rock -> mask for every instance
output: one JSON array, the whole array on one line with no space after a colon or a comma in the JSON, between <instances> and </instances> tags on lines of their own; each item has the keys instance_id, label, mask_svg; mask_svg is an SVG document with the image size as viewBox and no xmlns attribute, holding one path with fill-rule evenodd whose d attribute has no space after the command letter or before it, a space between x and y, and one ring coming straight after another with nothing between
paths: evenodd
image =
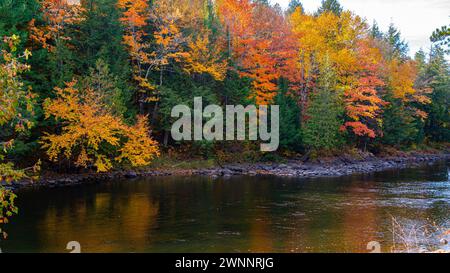
<instances>
[{"instance_id":1,"label":"rock","mask_svg":"<svg viewBox=\"0 0 450 273\"><path fill-rule=\"evenodd\" d=\"M123 176L126 178L136 178L138 176L136 172L132 171L128 172Z\"/></svg>"},{"instance_id":2,"label":"rock","mask_svg":"<svg viewBox=\"0 0 450 273\"><path fill-rule=\"evenodd\" d=\"M221 173L223 177L224 176L230 176L234 174L234 172L232 170L228 169L223 169Z\"/></svg>"},{"instance_id":3,"label":"rock","mask_svg":"<svg viewBox=\"0 0 450 273\"><path fill-rule=\"evenodd\" d=\"M448 243L448 241L444 238L440 240L440 244L443 245L447 245Z\"/></svg>"},{"instance_id":4,"label":"rock","mask_svg":"<svg viewBox=\"0 0 450 273\"><path fill-rule=\"evenodd\" d=\"M266 171L270 171L274 169L272 166L267 166L269 165L265 166L260 166L259 170L260 169Z\"/></svg>"},{"instance_id":5,"label":"rock","mask_svg":"<svg viewBox=\"0 0 450 273\"><path fill-rule=\"evenodd\" d=\"M192 170L148 170L143 173L133 171L129 171L101 174L97 174L87 173L56 178L44 177L39 183L33 183L30 181L22 181L19 183L8 184L0 180L0 184L12 186L15 190L21 187L38 187L42 186L55 187L59 187L69 185L76 185L82 183L98 183L119 177L132 179L141 176L167 176L176 175L187 176L194 175L207 176L215 178L219 176L224 177L228 177L236 175L247 175L251 176L262 175L269 175L293 177L323 177L349 175L357 173L368 173L396 168L400 169L409 166L419 166L429 164L435 164L436 160L441 160L450 159L450 154L428 155L412 154L408 155L377 158L369 153L363 153L360 160L348 155L344 155L334 160L328 160L322 164L310 162L306 163L298 159L287 161L286 164L276 163L235 164L231 165L227 165L222 168L208 168Z\"/></svg>"},{"instance_id":6,"label":"rock","mask_svg":"<svg viewBox=\"0 0 450 273\"><path fill-rule=\"evenodd\" d=\"M241 173L244 172L244 169L240 167L233 166L228 168L230 169L230 170L237 173Z\"/></svg>"}]
</instances>

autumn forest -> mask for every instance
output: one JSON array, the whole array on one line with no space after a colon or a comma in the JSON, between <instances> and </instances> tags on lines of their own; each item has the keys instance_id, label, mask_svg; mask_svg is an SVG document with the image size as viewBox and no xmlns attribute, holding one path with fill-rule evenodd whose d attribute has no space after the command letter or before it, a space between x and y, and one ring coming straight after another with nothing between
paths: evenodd
<instances>
[{"instance_id":1,"label":"autumn forest","mask_svg":"<svg viewBox=\"0 0 450 273\"><path fill-rule=\"evenodd\" d=\"M25 178L35 178L43 172L70 173L97 172L146 167L163 158L172 160L209 159L219 162L247 162L280 160L284 158L335 156L344 151L365 151L378 154L396 150L409 150L441 147L450 141L450 68L448 62L449 31L445 26L429 34L433 43L431 50L422 50L412 55L399 30L392 23L386 33L374 22L370 22L347 10L335 0L322 1L322 6L313 13L305 13L300 0L292 0L287 10L263 0L0 0L0 32L2 57L0 63L0 180L11 182ZM217 141L179 142L172 139L170 133L172 123L171 110L177 104L193 105L193 97L202 97L205 104L230 105L280 105L280 146L277 152L263 153L255 141ZM0 224L15 212L14 201L15 195L1 186Z\"/></svg>"}]
</instances>

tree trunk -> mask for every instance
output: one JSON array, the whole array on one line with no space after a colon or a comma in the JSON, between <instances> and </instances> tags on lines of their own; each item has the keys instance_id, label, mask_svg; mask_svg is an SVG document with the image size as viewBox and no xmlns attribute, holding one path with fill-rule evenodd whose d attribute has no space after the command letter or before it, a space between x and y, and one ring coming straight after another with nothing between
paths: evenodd
<instances>
[{"instance_id":1,"label":"tree trunk","mask_svg":"<svg viewBox=\"0 0 450 273\"><path fill-rule=\"evenodd\" d=\"M156 101L152 112L151 119L151 125L155 125L158 113L159 106L159 102L157 101Z\"/></svg>"},{"instance_id":2,"label":"tree trunk","mask_svg":"<svg viewBox=\"0 0 450 273\"><path fill-rule=\"evenodd\" d=\"M138 99L139 103L139 113L142 115L144 115L145 110L144 107L144 96L142 93L139 97L141 98Z\"/></svg>"},{"instance_id":3,"label":"tree trunk","mask_svg":"<svg viewBox=\"0 0 450 273\"><path fill-rule=\"evenodd\" d=\"M164 133L164 139L163 141L164 147L167 147L169 138L169 131L165 130Z\"/></svg>"}]
</instances>

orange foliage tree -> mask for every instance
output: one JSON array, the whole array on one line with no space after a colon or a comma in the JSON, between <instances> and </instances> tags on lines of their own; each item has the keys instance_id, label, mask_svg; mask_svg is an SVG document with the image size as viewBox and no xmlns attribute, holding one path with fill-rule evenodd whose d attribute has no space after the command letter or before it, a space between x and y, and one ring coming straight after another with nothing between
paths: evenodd
<instances>
[{"instance_id":1,"label":"orange foliage tree","mask_svg":"<svg viewBox=\"0 0 450 273\"><path fill-rule=\"evenodd\" d=\"M67 25L76 24L83 20L82 15L83 9L80 4L75 4L67 0L40 0L42 14L43 14L44 25L36 25L35 18L29 22L30 35L30 39L50 51L54 51L58 42L70 40L70 37L64 35L64 30Z\"/></svg>"},{"instance_id":2,"label":"orange foliage tree","mask_svg":"<svg viewBox=\"0 0 450 273\"><path fill-rule=\"evenodd\" d=\"M381 54L377 48L370 47L369 42L362 42L360 45L357 66L358 71L355 80L344 92L347 116L351 120L344 124L344 128L350 128L355 135L360 136L366 136L373 139L377 136L377 132L381 126L381 120L379 116L385 103L381 98L379 93L381 89L385 84L380 77L381 63Z\"/></svg>"},{"instance_id":3,"label":"orange foliage tree","mask_svg":"<svg viewBox=\"0 0 450 273\"><path fill-rule=\"evenodd\" d=\"M228 48L230 58L237 64L240 75L252 79L252 96L255 100L256 104L260 104L264 105L272 103L278 89L277 82L281 75L282 65L288 54L287 50L291 48L287 44L293 40L290 37L290 29L281 11L260 3L252 3L247 0L223 0L218 2L218 7L220 19L226 31L226 41Z\"/></svg>"},{"instance_id":4,"label":"orange foliage tree","mask_svg":"<svg viewBox=\"0 0 450 273\"><path fill-rule=\"evenodd\" d=\"M160 99L159 89L164 83L164 76L167 71L172 71L175 64L179 64L187 74L210 74L214 79L222 81L226 73L226 63L217 52L219 48L210 39L211 34L204 24L203 0L190 1L166 0L154 1L150 8L144 0L135 1L119 0L119 8L123 10L122 22L125 26L126 30L124 42L128 45L134 66L134 77L140 88L140 98L141 114L145 103L153 103L153 109L152 122L157 112ZM154 83L149 79L153 71L159 74L159 79Z\"/></svg>"},{"instance_id":5,"label":"orange foliage tree","mask_svg":"<svg viewBox=\"0 0 450 273\"><path fill-rule=\"evenodd\" d=\"M148 80L145 73L146 66L150 63L150 59L148 51L149 43L144 40L146 34L144 30L147 25L147 19L149 8L147 1L143 0L138 0L134 1L130 0L118 0L117 5L122 11L122 16L120 19L125 28L123 39L124 44L128 47L129 55L130 53L133 72L133 78L137 83L139 87L139 102L142 114L143 112L143 107L147 94L153 91L154 87Z\"/></svg>"}]
</instances>

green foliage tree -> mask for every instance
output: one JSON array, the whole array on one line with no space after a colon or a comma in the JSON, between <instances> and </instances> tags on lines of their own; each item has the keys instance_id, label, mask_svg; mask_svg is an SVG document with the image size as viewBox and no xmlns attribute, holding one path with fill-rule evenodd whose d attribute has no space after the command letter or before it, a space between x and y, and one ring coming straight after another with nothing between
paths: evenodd
<instances>
[{"instance_id":1,"label":"green foliage tree","mask_svg":"<svg viewBox=\"0 0 450 273\"><path fill-rule=\"evenodd\" d=\"M84 19L80 23L72 43L76 46L77 62L77 73L82 75L90 68L95 67L98 59L102 59L108 66L110 71L115 75L122 76L120 80L130 77L130 68L127 61L128 54L122 42L123 32L123 27L119 19L121 15L120 11L116 7L117 0L85 0L83 4L84 11L82 15Z\"/></svg>"},{"instance_id":2,"label":"green foliage tree","mask_svg":"<svg viewBox=\"0 0 450 273\"><path fill-rule=\"evenodd\" d=\"M309 118L305 123L303 130L303 140L307 148L314 150L331 150L338 147L342 141L342 136L340 131L340 127L343 123L342 116L344 111L342 105L339 103L338 92L336 88L336 77L332 68L329 64L325 64L321 71L318 83L318 91L313 96L306 112Z\"/></svg>"},{"instance_id":3,"label":"green foliage tree","mask_svg":"<svg viewBox=\"0 0 450 273\"><path fill-rule=\"evenodd\" d=\"M288 90L283 81L280 87L280 91L275 99L275 104L279 105L280 113L280 118L279 122L280 126L280 148L287 151L299 152L302 151L302 143L300 122L301 112L295 100L292 96L288 94Z\"/></svg>"},{"instance_id":4,"label":"green foliage tree","mask_svg":"<svg viewBox=\"0 0 450 273\"><path fill-rule=\"evenodd\" d=\"M119 81L117 76L113 75L110 71L109 66L101 59L96 61L95 68L90 68L90 72L88 76L84 80L85 87L93 90L101 100L102 105L105 105L112 114L119 117L124 117L127 110L126 104L131 98L126 96L123 91L119 87Z\"/></svg>"},{"instance_id":5,"label":"green foliage tree","mask_svg":"<svg viewBox=\"0 0 450 273\"><path fill-rule=\"evenodd\" d=\"M322 0L321 7L320 6L317 12L318 16L319 15L325 12L331 12L339 16L342 12L343 11L343 7L341 5L338 0Z\"/></svg>"},{"instance_id":6,"label":"green foliage tree","mask_svg":"<svg viewBox=\"0 0 450 273\"><path fill-rule=\"evenodd\" d=\"M20 40L23 42L27 41L28 35L27 26L30 21L35 17L39 9L39 5L38 1L34 0L2 0L0 3L0 37L11 36L14 34L20 37Z\"/></svg>"},{"instance_id":7,"label":"green foliage tree","mask_svg":"<svg viewBox=\"0 0 450 273\"><path fill-rule=\"evenodd\" d=\"M217 94L213 93L211 86L206 84L201 85L197 84L193 81L187 81L181 73L176 77L172 75L171 81L161 88L161 96L160 113L157 126L162 133L162 141L165 146L168 144L170 130L171 126L176 119L171 117L171 112L173 107L180 104L187 105L192 109L193 107L194 97L202 97L203 104L206 105L212 104L221 105Z\"/></svg>"},{"instance_id":8,"label":"green foliage tree","mask_svg":"<svg viewBox=\"0 0 450 273\"><path fill-rule=\"evenodd\" d=\"M380 29L377 22L375 21L374 21L370 30L370 33L373 38L376 39L380 40L383 39L383 33Z\"/></svg>"},{"instance_id":9,"label":"green foliage tree","mask_svg":"<svg viewBox=\"0 0 450 273\"><path fill-rule=\"evenodd\" d=\"M411 144L423 141L423 119L414 115L414 107L422 108L422 105L394 96L395 92L392 84L387 84L383 99L388 103L384 108L382 118L383 134L381 140L382 144L392 145L399 148L403 146L410 146ZM385 57L388 61L392 61L400 64L404 64L411 60L408 54L408 44L402 39L400 31L391 23L387 32L384 34L379 31L378 27L374 24L372 31L372 36L385 43L384 50ZM426 87L418 85L414 88L418 90Z\"/></svg>"},{"instance_id":10,"label":"green foliage tree","mask_svg":"<svg viewBox=\"0 0 450 273\"><path fill-rule=\"evenodd\" d=\"M302 12L304 12L304 9L302 4L301 1L297 0L290 0L288 7L288 9L286 11L287 14L292 14L297 8L301 8Z\"/></svg>"},{"instance_id":11,"label":"green foliage tree","mask_svg":"<svg viewBox=\"0 0 450 273\"><path fill-rule=\"evenodd\" d=\"M443 49L439 47L434 47L431 52L430 55L426 70L426 77L432 90L431 98L433 102L427 106L429 115L426 123L425 130L426 135L433 141L442 141L446 142L450 141L450 70L448 62L445 57L445 53Z\"/></svg>"},{"instance_id":12,"label":"green foliage tree","mask_svg":"<svg viewBox=\"0 0 450 273\"><path fill-rule=\"evenodd\" d=\"M401 100L390 97L385 97L385 101L389 103L386 107L383 114L383 134L382 141L384 144L393 145L399 147L403 145L413 144L412 143L417 140L419 130L418 130L415 117L411 115L410 111L407 110L405 105Z\"/></svg>"},{"instance_id":13,"label":"green foliage tree","mask_svg":"<svg viewBox=\"0 0 450 273\"><path fill-rule=\"evenodd\" d=\"M437 29L433 32L431 37L430 38L430 39L432 42L437 44L443 48L447 47L447 50L445 51L449 52L450 50L449 48L450 44L450 25L448 26L443 26L439 29Z\"/></svg>"},{"instance_id":14,"label":"green foliage tree","mask_svg":"<svg viewBox=\"0 0 450 273\"><path fill-rule=\"evenodd\" d=\"M406 59L407 57L409 48L407 43L401 38L401 32L396 28L394 24L390 23L387 33L385 35L385 39L390 47L390 51L388 52L389 56L390 59L397 58Z\"/></svg>"}]
</instances>

